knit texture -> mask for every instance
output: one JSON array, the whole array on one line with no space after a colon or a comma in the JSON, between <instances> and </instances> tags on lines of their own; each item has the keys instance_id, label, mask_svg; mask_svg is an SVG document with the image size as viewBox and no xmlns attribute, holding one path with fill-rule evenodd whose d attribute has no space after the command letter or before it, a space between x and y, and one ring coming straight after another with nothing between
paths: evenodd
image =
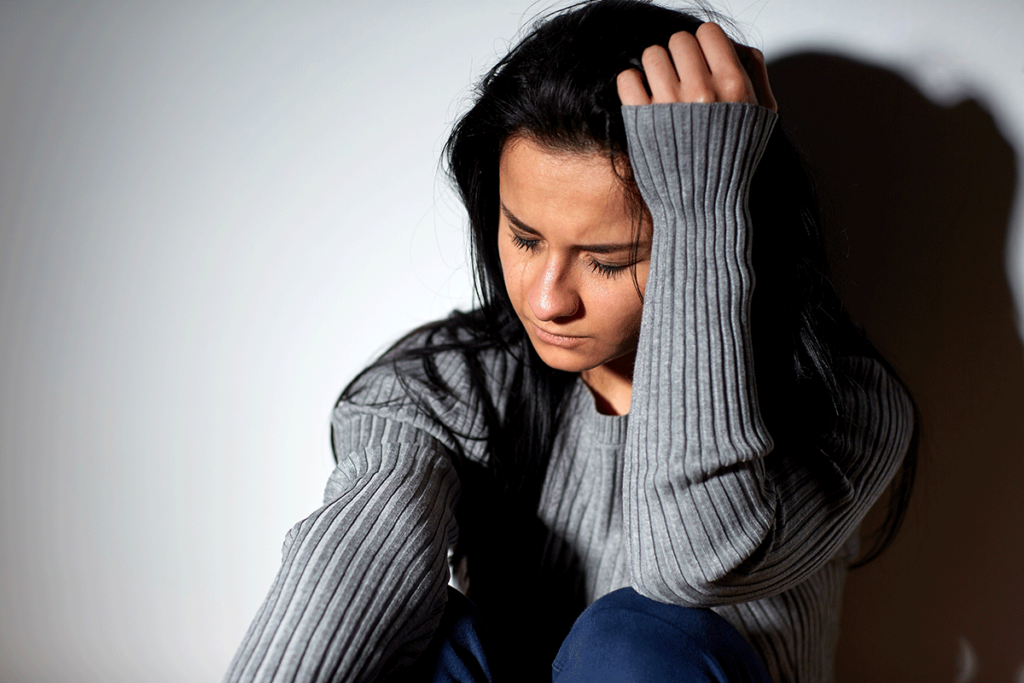
<instances>
[{"instance_id":1,"label":"knit texture","mask_svg":"<svg viewBox=\"0 0 1024 683\"><path fill-rule=\"evenodd\" d=\"M897 470L910 439L913 409L900 386L874 359L845 358L841 370L847 416L825 450L774 444L760 416L750 341L750 308L754 285L747 188L776 117L769 110L745 104L670 105L623 108L634 174L655 226L629 416L602 416L582 380L573 386L535 515L539 541L534 551L525 551L524 585L548 587L544 603L526 605L541 626L551 614L574 614L598 598L625 585L662 602L713 608L736 626L760 654L774 680L784 683L831 681L845 567L856 547L856 527ZM451 454L462 451L468 463L487 463L481 409L469 390L466 364L456 352L438 354L438 370L457 398L418 394L429 410L408 399L416 381L400 382L391 368L376 368L361 379L358 397L337 407L332 421L338 464L326 487L325 505L288 532L281 570L235 657L225 681L376 681L413 660L427 645L443 613L449 572L446 554L459 540L455 511L463 487ZM492 395L499 396L517 361L498 351L480 354ZM541 627L521 632L524 648L550 635ZM470 597L477 577L469 557Z\"/></svg>"}]
</instances>

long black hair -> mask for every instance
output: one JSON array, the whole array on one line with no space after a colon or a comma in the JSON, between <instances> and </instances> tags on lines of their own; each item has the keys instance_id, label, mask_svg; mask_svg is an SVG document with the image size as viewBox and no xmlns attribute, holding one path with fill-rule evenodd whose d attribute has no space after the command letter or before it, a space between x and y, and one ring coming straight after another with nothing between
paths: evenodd
<instances>
[{"instance_id":1,"label":"long black hair","mask_svg":"<svg viewBox=\"0 0 1024 683\"><path fill-rule=\"evenodd\" d=\"M455 124L444 150L446 169L468 212L478 308L419 328L394 346L372 366L414 367L433 393L451 394L434 362L438 353L452 351L462 354L470 371L471 390L484 411L485 431L473 437L486 440L489 457L484 476L511 508L534 511L561 419L560 410L576 376L547 367L538 357L515 314L506 291L498 253L498 168L503 147L513 136L524 135L554 149L607 155L614 169L628 168L627 144L616 86L616 76L628 67L640 68L643 50L653 44L667 45L670 36L679 31L694 32L703 21L693 15L638 0L599 0L581 3L542 18L478 83L472 107ZM763 417L776 442L815 439L827 434L843 419L839 358L850 355L867 355L884 361L848 317L829 279L818 201L801 157L779 126L775 127L751 185L750 209L754 225L753 262L757 283L752 305L752 333L757 384ZM860 564L872 560L893 540L906 510L916 462L916 439L889 496L890 513ZM515 371L500 397L489 395L479 354L499 348L516 360ZM630 197L643 205L629 173L618 173ZM338 401L352 400L359 390L358 376ZM456 452L456 462L469 467Z\"/></svg>"}]
</instances>

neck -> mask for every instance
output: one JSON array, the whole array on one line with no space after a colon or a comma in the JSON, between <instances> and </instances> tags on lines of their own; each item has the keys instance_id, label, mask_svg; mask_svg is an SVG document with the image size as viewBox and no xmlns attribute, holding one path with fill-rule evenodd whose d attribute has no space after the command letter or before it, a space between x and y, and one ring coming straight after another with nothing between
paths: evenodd
<instances>
[{"instance_id":1,"label":"neck","mask_svg":"<svg viewBox=\"0 0 1024 683\"><path fill-rule=\"evenodd\" d=\"M623 415L629 412L632 389L633 368L636 355L634 351L597 367L581 372L581 377L594 397L596 407L599 413L609 415Z\"/></svg>"}]
</instances>

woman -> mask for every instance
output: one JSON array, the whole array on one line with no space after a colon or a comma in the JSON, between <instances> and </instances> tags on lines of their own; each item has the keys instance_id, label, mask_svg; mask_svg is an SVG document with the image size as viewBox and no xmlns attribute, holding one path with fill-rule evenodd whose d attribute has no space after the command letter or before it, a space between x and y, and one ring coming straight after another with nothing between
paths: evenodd
<instances>
[{"instance_id":1,"label":"woman","mask_svg":"<svg viewBox=\"0 0 1024 683\"><path fill-rule=\"evenodd\" d=\"M320 509L289 532L281 570L225 680L540 680L576 680L629 675L639 679L830 681L843 579L857 552L857 526L912 449L913 406L902 386L849 320L828 282L812 193L792 149L774 126L776 108L759 52L733 44L717 25L634 0L584 3L543 21L483 78L473 108L457 123L446 148L449 169L469 212L480 307L415 330L353 381L335 407L332 436L337 462ZM890 517L869 559L896 533L913 469L908 458ZM449 562L470 601L449 587Z\"/></svg>"}]
</instances>

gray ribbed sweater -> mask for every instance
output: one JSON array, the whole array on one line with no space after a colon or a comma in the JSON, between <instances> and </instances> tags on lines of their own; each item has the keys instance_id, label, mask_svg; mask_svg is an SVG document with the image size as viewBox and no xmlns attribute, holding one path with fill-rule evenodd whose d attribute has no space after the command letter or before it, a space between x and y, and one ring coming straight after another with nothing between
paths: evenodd
<instances>
[{"instance_id":1,"label":"gray ribbed sweater","mask_svg":"<svg viewBox=\"0 0 1024 683\"><path fill-rule=\"evenodd\" d=\"M775 449L760 417L752 361L749 314L753 285L746 192L775 117L768 109L740 104L623 107L635 177L654 220L654 237L629 416L601 416L581 380L574 386L536 515L547 535L538 561L556 573L571 573L584 605L624 585L663 602L713 607L748 637L778 682L831 681L845 568L855 545L857 525L898 468L911 436L911 405L897 382L875 361L859 357L845 360L847 419L828 452L803 453L782 443ZM470 461L486 462L483 441L455 436L480 434L483 416L473 400L432 399L430 415L414 406L391 370L381 367L364 376L358 401L339 404L332 421L338 465L329 480L324 506L294 527L286 538L282 568L237 653L225 681L374 681L423 650L440 619L449 575L447 552L459 538L454 512L461 485L449 454L460 446ZM439 354L438 369L457 395L468 391L467 368L458 353ZM516 361L496 351L482 358L495 396Z\"/></svg>"}]
</instances>

